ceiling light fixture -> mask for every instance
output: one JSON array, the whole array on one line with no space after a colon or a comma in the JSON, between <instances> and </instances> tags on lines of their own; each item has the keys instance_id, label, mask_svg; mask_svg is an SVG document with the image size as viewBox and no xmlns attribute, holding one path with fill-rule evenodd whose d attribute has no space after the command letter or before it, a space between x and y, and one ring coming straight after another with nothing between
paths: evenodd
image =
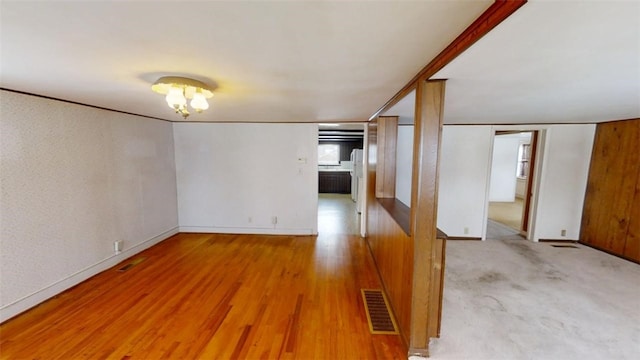
<instances>
[{"instance_id":1,"label":"ceiling light fixture","mask_svg":"<svg viewBox=\"0 0 640 360\"><path fill-rule=\"evenodd\" d=\"M169 76L159 78L152 86L152 91L166 95L166 101L169 107L186 119L190 114L187 108L187 100L191 99L190 105L198 114L210 107L206 99L213 97L212 89L202 82L190 78Z\"/></svg>"}]
</instances>

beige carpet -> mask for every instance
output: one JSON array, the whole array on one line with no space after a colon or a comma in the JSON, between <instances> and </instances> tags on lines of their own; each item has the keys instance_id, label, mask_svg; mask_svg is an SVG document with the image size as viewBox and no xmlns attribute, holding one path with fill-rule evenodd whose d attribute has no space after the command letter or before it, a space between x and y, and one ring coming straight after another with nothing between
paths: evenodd
<instances>
[{"instance_id":1,"label":"beige carpet","mask_svg":"<svg viewBox=\"0 0 640 360\"><path fill-rule=\"evenodd\" d=\"M537 243L521 240L470 241L448 241L446 245L446 260L441 337L431 340L429 360L632 360L640 359L640 288L637 283L640 278L640 267L636 264L578 244L576 248L556 248L546 243Z\"/></svg>"},{"instance_id":2,"label":"beige carpet","mask_svg":"<svg viewBox=\"0 0 640 360\"><path fill-rule=\"evenodd\" d=\"M516 198L516 202L489 202L489 219L507 226L514 229L518 230L520 229L523 206L523 200Z\"/></svg>"}]
</instances>

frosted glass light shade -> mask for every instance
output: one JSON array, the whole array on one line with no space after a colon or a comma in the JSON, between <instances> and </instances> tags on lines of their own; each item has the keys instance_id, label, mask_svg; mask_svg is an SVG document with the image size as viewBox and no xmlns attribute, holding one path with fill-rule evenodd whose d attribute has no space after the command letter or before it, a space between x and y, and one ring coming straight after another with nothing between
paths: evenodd
<instances>
[{"instance_id":1,"label":"frosted glass light shade","mask_svg":"<svg viewBox=\"0 0 640 360\"><path fill-rule=\"evenodd\" d=\"M199 113L209 108L209 105L206 99L213 96L213 90L208 86L202 82L197 80L183 77L169 76L165 76L157 80L151 87L154 92L161 94L166 95L165 99L169 107L173 109L185 118L189 117L189 112L187 108L187 101L191 100L190 104L193 109Z\"/></svg>"},{"instance_id":2,"label":"frosted glass light shade","mask_svg":"<svg viewBox=\"0 0 640 360\"><path fill-rule=\"evenodd\" d=\"M202 112L203 110L207 110L209 107L209 105L204 95L205 94L203 94L199 92L194 93L194 94L190 104L192 108L198 112Z\"/></svg>"},{"instance_id":3,"label":"frosted glass light shade","mask_svg":"<svg viewBox=\"0 0 640 360\"><path fill-rule=\"evenodd\" d=\"M171 87L168 92L166 96L166 101L169 107L173 109L177 109L185 106L187 102L183 92L183 89L178 87Z\"/></svg>"}]
</instances>

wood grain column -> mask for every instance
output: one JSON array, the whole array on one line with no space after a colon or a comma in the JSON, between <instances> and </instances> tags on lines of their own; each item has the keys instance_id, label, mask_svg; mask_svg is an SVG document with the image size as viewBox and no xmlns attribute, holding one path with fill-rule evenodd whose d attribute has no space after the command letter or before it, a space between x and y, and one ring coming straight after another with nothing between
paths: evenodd
<instances>
[{"instance_id":1,"label":"wood grain column","mask_svg":"<svg viewBox=\"0 0 640 360\"><path fill-rule=\"evenodd\" d=\"M395 198L396 169L397 136L398 116L380 116L377 121L377 165L376 198Z\"/></svg>"},{"instance_id":2,"label":"wood grain column","mask_svg":"<svg viewBox=\"0 0 640 360\"><path fill-rule=\"evenodd\" d=\"M436 81L422 81L417 84L415 115L412 191L411 224L414 246L413 294L412 302L409 355L415 355L428 356L429 337L438 335L429 333L429 323L438 320L430 316L430 308L433 304L429 301L432 289L432 272L435 265L434 260L436 253L437 198L440 142L441 137L444 102L445 80Z\"/></svg>"}]
</instances>

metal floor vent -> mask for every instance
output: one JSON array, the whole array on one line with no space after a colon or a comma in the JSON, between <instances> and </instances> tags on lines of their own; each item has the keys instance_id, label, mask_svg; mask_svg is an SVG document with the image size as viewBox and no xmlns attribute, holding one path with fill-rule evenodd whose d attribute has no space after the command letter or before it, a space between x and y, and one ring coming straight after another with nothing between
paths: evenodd
<instances>
[{"instance_id":1,"label":"metal floor vent","mask_svg":"<svg viewBox=\"0 0 640 360\"><path fill-rule=\"evenodd\" d=\"M147 259L143 257L142 257L131 261L117 270L119 272L124 272L128 270L137 265Z\"/></svg>"},{"instance_id":2,"label":"metal floor vent","mask_svg":"<svg viewBox=\"0 0 640 360\"><path fill-rule=\"evenodd\" d=\"M572 245L551 245L552 247L561 248L579 248L578 246Z\"/></svg>"},{"instance_id":3,"label":"metal floor vent","mask_svg":"<svg viewBox=\"0 0 640 360\"><path fill-rule=\"evenodd\" d=\"M391 312L386 298L381 290L377 289L361 289L362 294L370 330L371 334L398 334L397 326Z\"/></svg>"}]
</instances>

